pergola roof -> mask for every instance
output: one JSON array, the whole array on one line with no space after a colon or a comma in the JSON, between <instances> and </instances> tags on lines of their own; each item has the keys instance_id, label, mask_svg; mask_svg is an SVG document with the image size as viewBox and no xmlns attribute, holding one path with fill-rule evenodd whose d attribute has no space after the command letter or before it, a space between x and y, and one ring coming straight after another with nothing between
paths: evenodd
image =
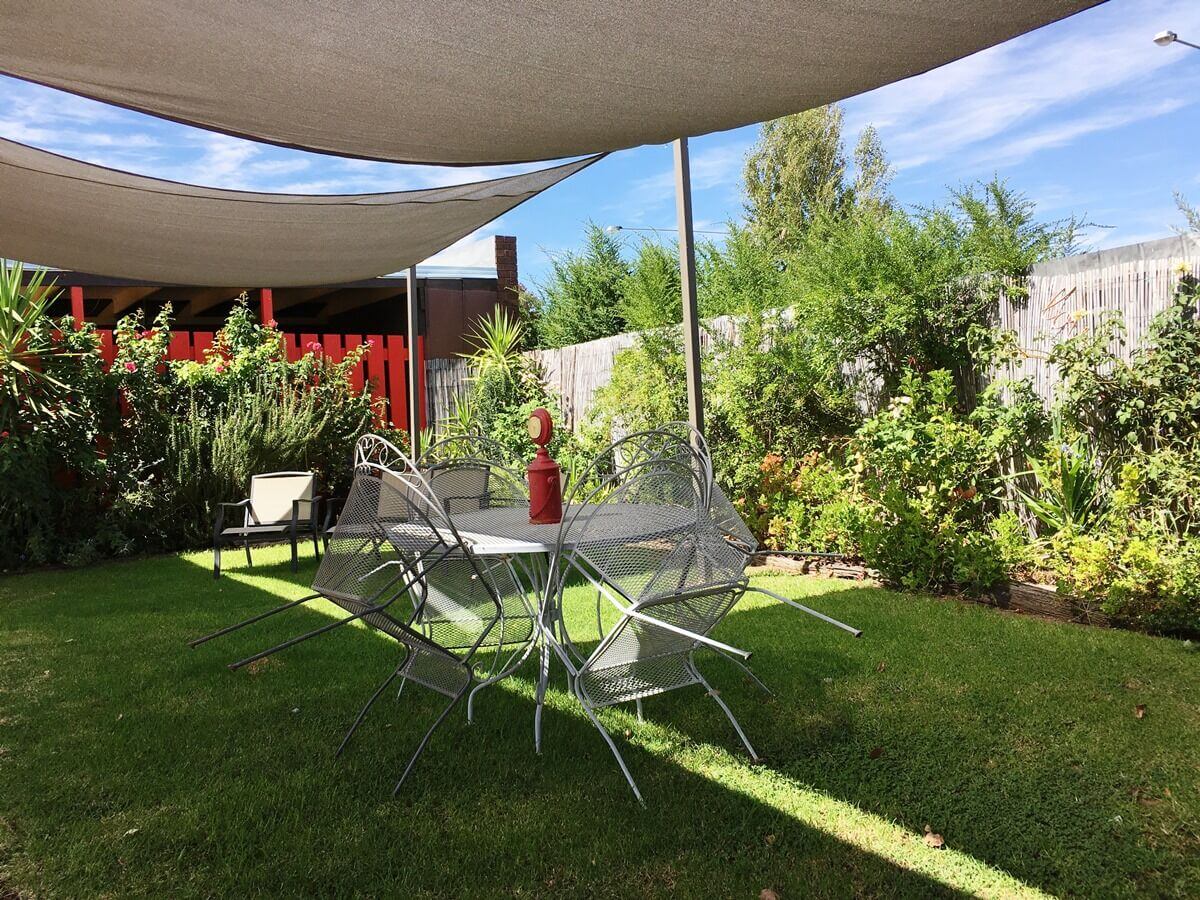
<instances>
[{"instance_id":1,"label":"pergola roof","mask_svg":"<svg viewBox=\"0 0 1200 900\"><path fill-rule=\"evenodd\" d=\"M195 285L225 284L286 287L354 281L397 271L425 259L536 194L594 162L597 156L526 174L456 186L406 192L328 196L268 194L197 187L130 174L84 163L0 138L0 197L4 197L0 228L0 253L37 264L148 281Z\"/></svg>"},{"instance_id":2,"label":"pergola roof","mask_svg":"<svg viewBox=\"0 0 1200 900\"><path fill-rule=\"evenodd\" d=\"M218 0L165 4L158 0L7 3L0 17L0 72L164 117L282 145L341 155L396 161L467 164L550 159L665 141L751 123L829 103L927 70L1101 2L1092 0L581 0L565 3L506 0L415 0L368 3L330 3L325 0Z\"/></svg>"}]
</instances>

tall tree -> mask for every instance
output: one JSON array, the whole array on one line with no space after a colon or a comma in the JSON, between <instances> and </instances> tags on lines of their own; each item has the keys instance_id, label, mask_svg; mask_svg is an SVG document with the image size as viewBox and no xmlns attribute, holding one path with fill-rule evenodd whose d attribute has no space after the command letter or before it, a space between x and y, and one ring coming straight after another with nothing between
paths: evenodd
<instances>
[{"instance_id":1,"label":"tall tree","mask_svg":"<svg viewBox=\"0 0 1200 900\"><path fill-rule=\"evenodd\" d=\"M542 300L536 328L541 347L559 347L596 339L621 332L626 326L622 301L623 284L630 273L630 267L622 257L620 241L593 223L586 226L585 246L582 252L567 252L553 259L551 277L541 288Z\"/></svg>"},{"instance_id":2,"label":"tall tree","mask_svg":"<svg viewBox=\"0 0 1200 900\"><path fill-rule=\"evenodd\" d=\"M795 241L815 218L825 214L841 212L853 194L845 183L846 161L842 146L843 112L836 104L809 110L765 123L746 161L744 172L747 220L750 227L770 241L785 244Z\"/></svg>"},{"instance_id":3,"label":"tall tree","mask_svg":"<svg viewBox=\"0 0 1200 900\"><path fill-rule=\"evenodd\" d=\"M892 171L877 131L872 125L868 125L861 133L854 152L855 166L855 178L853 188L854 202L859 208L870 212L879 213L892 209L893 201L890 191Z\"/></svg>"},{"instance_id":4,"label":"tall tree","mask_svg":"<svg viewBox=\"0 0 1200 900\"><path fill-rule=\"evenodd\" d=\"M633 263L630 274L623 284L622 311L630 330L644 330L682 322L682 304L680 286L680 273L677 248L653 240L643 240Z\"/></svg>"}]
</instances>

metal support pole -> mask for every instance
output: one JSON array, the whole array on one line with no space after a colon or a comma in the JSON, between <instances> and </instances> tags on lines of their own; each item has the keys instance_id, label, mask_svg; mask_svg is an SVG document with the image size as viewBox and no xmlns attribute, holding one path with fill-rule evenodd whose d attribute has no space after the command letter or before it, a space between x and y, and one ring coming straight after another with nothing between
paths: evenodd
<instances>
[{"instance_id":1,"label":"metal support pole","mask_svg":"<svg viewBox=\"0 0 1200 900\"><path fill-rule=\"evenodd\" d=\"M696 289L696 274L689 159L687 138L679 138L674 143L675 180L683 320L683 343L687 388L689 423L702 435L704 430L704 410L700 363L700 330Z\"/></svg>"},{"instance_id":2,"label":"metal support pole","mask_svg":"<svg viewBox=\"0 0 1200 900\"><path fill-rule=\"evenodd\" d=\"M418 288L416 266L411 266L407 273L407 388L408 420L411 454L414 459L420 454L420 413L419 390L422 379L418 378L419 370L418 345L419 333L418 304Z\"/></svg>"}]
</instances>

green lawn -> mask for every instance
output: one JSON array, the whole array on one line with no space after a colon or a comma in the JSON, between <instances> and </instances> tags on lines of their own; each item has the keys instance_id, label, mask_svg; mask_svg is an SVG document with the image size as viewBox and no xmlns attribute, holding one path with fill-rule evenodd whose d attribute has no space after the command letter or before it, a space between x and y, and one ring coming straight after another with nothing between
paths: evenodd
<instances>
[{"instance_id":1,"label":"green lawn","mask_svg":"<svg viewBox=\"0 0 1200 900\"><path fill-rule=\"evenodd\" d=\"M331 754L362 702L397 659L396 646L362 628L344 628L285 652L255 671L228 672L223 663L329 620L321 609L297 610L191 652L184 640L303 593L314 567L292 576L282 549L270 549L251 572L230 552L228 576L214 584L203 553L0 579L0 897L327 895L497 897L707 896L755 898L768 887L783 897L1053 894L1194 896L1200 877L1200 657L1175 641L1040 621L950 601L909 597L843 582L774 576L763 583L865 629L861 640L781 606L748 601L721 626L718 637L756 652L751 665L778 693L769 699L723 659L706 666L766 761L752 766L718 707L697 689L647 701L645 725L624 708L605 713L649 804L638 807L604 744L555 678L540 758L532 748L532 688L528 671L480 697L473 727L458 713L440 730L397 801L390 789L440 699L416 688L380 701L343 759ZM582 622L595 614L581 589L569 598ZM945 837L944 851L925 846L925 825Z\"/></svg>"}]
</instances>

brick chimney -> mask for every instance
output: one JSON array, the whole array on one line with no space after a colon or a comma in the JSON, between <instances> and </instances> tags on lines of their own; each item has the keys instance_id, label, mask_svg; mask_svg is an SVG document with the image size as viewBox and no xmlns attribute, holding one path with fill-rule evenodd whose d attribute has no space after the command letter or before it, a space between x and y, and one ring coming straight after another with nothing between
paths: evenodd
<instances>
[{"instance_id":1,"label":"brick chimney","mask_svg":"<svg viewBox=\"0 0 1200 900\"><path fill-rule=\"evenodd\" d=\"M497 298L500 303L515 310L518 305L518 273L516 237L496 235L495 240L495 256L497 275Z\"/></svg>"}]
</instances>

